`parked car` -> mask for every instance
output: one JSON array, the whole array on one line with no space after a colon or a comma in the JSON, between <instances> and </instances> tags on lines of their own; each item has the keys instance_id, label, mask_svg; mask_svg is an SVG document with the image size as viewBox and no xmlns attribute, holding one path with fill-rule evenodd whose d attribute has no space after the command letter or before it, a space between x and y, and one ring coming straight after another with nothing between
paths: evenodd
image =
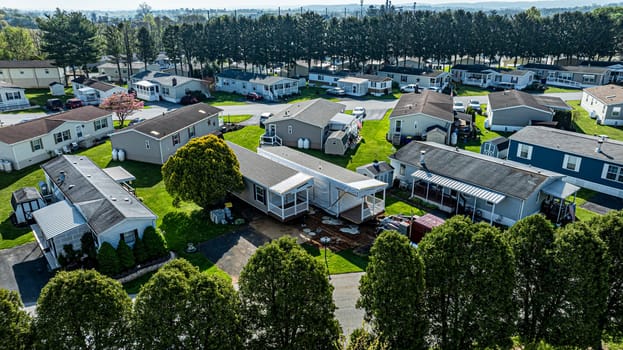
<instances>
[{"instance_id":1,"label":"parked car","mask_svg":"<svg viewBox=\"0 0 623 350\"><path fill-rule=\"evenodd\" d=\"M258 94L259 93L253 92L248 92L246 96L247 100L258 101L263 99L263 96Z\"/></svg>"},{"instance_id":2,"label":"parked car","mask_svg":"<svg viewBox=\"0 0 623 350\"><path fill-rule=\"evenodd\" d=\"M340 96L345 95L345 90L339 87L332 87L334 88L329 88L326 92L327 94Z\"/></svg>"},{"instance_id":3,"label":"parked car","mask_svg":"<svg viewBox=\"0 0 623 350\"><path fill-rule=\"evenodd\" d=\"M65 108L67 109L71 109L78 108L83 106L83 101L77 98L71 98L73 99L68 99L65 104Z\"/></svg>"},{"instance_id":4,"label":"parked car","mask_svg":"<svg viewBox=\"0 0 623 350\"><path fill-rule=\"evenodd\" d=\"M481 105L479 101L474 99L470 99L468 105L471 109L480 113L481 111Z\"/></svg>"},{"instance_id":5,"label":"parked car","mask_svg":"<svg viewBox=\"0 0 623 350\"><path fill-rule=\"evenodd\" d=\"M358 119L360 121L364 119L366 115L366 111L364 107L358 106L360 107L355 107L353 110L352 115Z\"/></svg>"},{"instance_id":6,"label":"parked car","mask_svg":"<svg viewBox=\"0 0 623 350\"><path fill-rule=\"evenodd\" d=\"M400 91L404 93L419 93L419 85L417 84L409 84L400 87Z\"/></svg>"},{"instance_id":7,"label":"parked car","mask_svg":"<svg viewBox=\"0 0 623 350\"><path fill-rule=\"evenodd\" d=\"M129 123L128 126L131 126L142 122L146 120L145 118L136 118L132 119Z\"/></svg>"},{"instance_id":8,"label":"parked car","mask_svg":"<svg viewBox=\"0 0 623 350\"><path fill-rule=\"evenodd\" d=\"M453 106L453 111L457 112L461 112L465 113L466 112L466 108L464 103L460 101L454 101Z\"/></svg>"},{"instance_id":9,"label":"parked car","mask_svg":"<svg viewBox=\"0 0 623 350\"><path fill-rule=\"evenodd\" d=\"M54 99L48 99L46 102L45 106L48 111L62 111L63 109L63 103L60 99L56 98L52 98Z\"/></svg>"},{"instance_id":10,"label":"parked car","mask_svg":"<svg viewBox=\"0 0 623 350\"><path fill-rule=\"evenodd\" d=\"M266 120L273 116L273 114L269 112L265 112L260 115L259 124L260 127L264 127L265 126L264 123Z\"/></svg>"}]
</instances>

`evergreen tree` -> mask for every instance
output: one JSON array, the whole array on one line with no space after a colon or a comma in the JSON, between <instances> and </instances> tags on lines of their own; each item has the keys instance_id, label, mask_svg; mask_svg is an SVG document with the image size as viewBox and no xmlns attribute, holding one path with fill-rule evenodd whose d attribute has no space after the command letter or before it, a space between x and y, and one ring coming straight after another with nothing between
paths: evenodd
<instances>
[{"instance_id":1,"label":"evergreen tree","mask_svg":"<svg viewBox=\"0 0 623 350\"><path fill-rule=\"evenodd\" d=\"M116 251L110 243L104 242L100 247L97 256L98 266L99 266L98 270L103 274L109 276L113 276L117 275L121 271L121 267L118 256Z\"/></svg>"},{"instance_id":2,"label":"evergreen tree","mask_svg":"<svg viewBox=\"0 0 623 350\"><path fill-rule=\"evenodd\" d=\"M121 240L118 245L117 250L117 254L119 259L119 263L121 268L121 271L125 271L130 269L135 266L135 261L133 253L131 248L127 244L124 240Z\"/></svg>"},{"instance_id":3,"label":"evergreen tree","mask_svg":"<svg viewBox=\"0 0 623 350\"><path fill-rule=\"evenodd\" d=\"M17 292L0 288L0 350L22 350L29 349L31 340L30 333L31 318L23 309L23 305Z\"/></svg>"}]
</instances>

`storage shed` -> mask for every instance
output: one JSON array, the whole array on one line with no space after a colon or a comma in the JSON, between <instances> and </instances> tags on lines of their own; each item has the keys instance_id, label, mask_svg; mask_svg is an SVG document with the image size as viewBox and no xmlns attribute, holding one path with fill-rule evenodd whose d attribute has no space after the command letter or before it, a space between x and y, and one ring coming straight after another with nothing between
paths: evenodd
<instances>
[{"instance_id":1,"label":"storage shed","mask_svg":"<svg viewBox=\"0 0 623 350\"><path fill-rule=\"evenodd\" d=\"M65 90L64 85L58 82L53 82L49 84L50 94L53 96L64 96L65 94Z\"/></svg>"},{"instance_id":2,"label":"storage shed","mask_svg":"<svg viewBox=\"0 0 623 350\"><path fill-rule=\"evenodd\" d=\"M334 131L328 137L324 147L326 154L339 155L344 155L348 149L350 143L349 141L350 135L343 131Z\"/></svg>"},{"instance_id":3,"label":"storage shed","mask_svg":"<svg viewBox=\"0 0 623 350\"><path fill-rule=\"evenodd\" d=\"M32 219L32 212L45 207L45 203L41 195L35 187L25 187L12 192L11 203L12 207L15 214L16 224L24 224Z\"/></svg>"},{"instance_id":4,"label":"storage shed","mask_svg":"<svg viewBox=\"0 0 623 350\"><path fill-rule=\"evenodd\" d=\"M508 154L509 140L506 138L501 136L496 138L483 142L481 146L480 153L486 155L502 159L506 159Z\"/></svg>"}]
</instances>

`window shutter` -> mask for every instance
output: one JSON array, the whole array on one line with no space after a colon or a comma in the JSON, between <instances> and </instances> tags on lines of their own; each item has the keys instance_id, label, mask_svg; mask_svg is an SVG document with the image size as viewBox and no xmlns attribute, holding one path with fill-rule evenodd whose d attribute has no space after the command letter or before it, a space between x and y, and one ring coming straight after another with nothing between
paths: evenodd
<instances>
[{"instance_id":1,"label":"window shutter","mask_svg":"<svg viewBox=\"0 0 623 350\"><path fill-rule=\"evenodd\" d=\"M567 170L567 167L569 159L569 155L565 154L564 157L563 161L562 168Z\"/></svg>"},{"instance_id":2,"label":"window shutter","mask_svg":"<svg viewBox=\"0 0 623 350\"><path fill-rule=\"evenodd\" d=\"M601 178L606 179L607 171L608 171L608 167L609 165L608 164L604 164L603 167L602 171Z\"/></svg>"},{"instance_id":3,"label":"window shutter","mask_svg":"<svg viewBox=\"0 0 623 350\"><path fill-rule=\"evenodd\" d=\"M530 159L531 159L532 155L533 148L532 146L528 146L528 154L527 158Z\"/></svg>"}]
</instances>

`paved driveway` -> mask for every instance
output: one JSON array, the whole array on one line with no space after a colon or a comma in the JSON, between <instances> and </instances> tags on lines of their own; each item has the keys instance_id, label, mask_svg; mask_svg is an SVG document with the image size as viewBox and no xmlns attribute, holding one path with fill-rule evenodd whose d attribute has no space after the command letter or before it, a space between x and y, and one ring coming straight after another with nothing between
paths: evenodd
<instances>
[{"instance_id":1,"label":"paved driveway","mask_svg":"<svg viewBox=\"0 0 623 350\"><path fill-rule=\"evenodd\" d=\"M363 273L348 273L350 274L331 275L331 283L335 288L333 294L333 299L337 307L335 314L342 328L344 335L349 336L354 329L362 327L364 314L364 310L355 308L356 302L360 294L358 289L359 285L359 281Z\"/></svg>"},{"instance_id":2,"label":"paved driveway","mask_svg":"<svg viewBox=\"0 0 623 350\"><path fill-rule=\"evenodd\" d=\"M30 306L36 303L41 290L49 280L51 276L47 269L45 260L37 243L33 242L24 245L9 249L0 250L0 288L16 291L20 293L23 302L26 306Z\"/></svg>"}]
</instances>

